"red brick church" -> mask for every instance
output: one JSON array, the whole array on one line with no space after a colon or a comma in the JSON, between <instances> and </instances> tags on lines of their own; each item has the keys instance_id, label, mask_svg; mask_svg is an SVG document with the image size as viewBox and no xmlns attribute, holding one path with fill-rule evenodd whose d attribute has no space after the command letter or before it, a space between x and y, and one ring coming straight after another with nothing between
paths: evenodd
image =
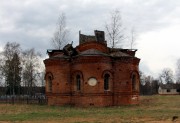
<instances>
[{"instance_id":1,"label":"red brick church","mask_svg":"<svg viewBox=\"0 0 180 123\"><path fill-rule=\"evenodd\" d=\"M46 69L46 73L45 77L46 83L46 95L48 99L48 105L64 105L87 106L114 106L132 104L139 104L139 80L140 82L139 73L139 68L138 68L140 60L139 58L135 57L136 50L125 49L115 48L108 48L105 39L104 32L95 30L95 36L87 36L79 33L79 45L73 48L71 43L67 45L61 50L49 50L47 51L49 58L45 59L44 62Z\"/></svg>"}]
</instances>

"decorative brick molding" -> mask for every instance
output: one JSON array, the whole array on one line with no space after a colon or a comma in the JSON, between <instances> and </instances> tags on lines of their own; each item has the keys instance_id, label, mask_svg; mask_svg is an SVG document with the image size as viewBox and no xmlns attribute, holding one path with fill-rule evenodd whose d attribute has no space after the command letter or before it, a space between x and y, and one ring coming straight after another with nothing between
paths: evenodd
<instances>
[{"instance_id":1,"label":"decorative brick molding","mask_svg":"<svg viewBox=\"0 0 180 123\"><path fill-rule=\"evenodd\" d=\"M139 73L139 65L140 59L134 56L137 50L112 48L107 47L106 41L101 41L105 37L101 37L101 30L99 33L97 30L97 36L100 36L98 40L93 40L97 37L90 38L86 41L86 37L84 34L80 45L75 48L74 49L70 43L65 48L66 50L52 50L48 51L49 58L45 59L44 62L46 69L46 73L45 78L48 82L48 76L52 76L52 90L50 93L46 88L46 93L48 100L48 105L63 105L88 106L113 106L135 104L139 104L139 80L140 82Z\"/></svg>"}]
</instances>

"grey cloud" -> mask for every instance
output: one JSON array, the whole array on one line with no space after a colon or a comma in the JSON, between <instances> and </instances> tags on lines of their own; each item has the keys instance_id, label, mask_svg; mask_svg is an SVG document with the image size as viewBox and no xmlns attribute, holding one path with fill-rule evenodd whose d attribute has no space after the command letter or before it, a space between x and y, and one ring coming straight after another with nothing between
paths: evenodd
<instances>
[{"instance_id":1,"label":"grey cloud","mask_svg":"<svg viewBox=\"0 0 180 123\"><path fill-rule=\"evenodd\" d=\"M112 1L106 0L68 0L25 0L27 1L21 0L16 1L12 0L1 0L0 3L0 43L2 47L7 41L16 41L26 48L33 47L45 54L45 49L51 48L50 44L50 40L53 35L58 17L61 12L65 12L67 16L67 25L70 30L71 36L71 40L73 40L75 44L78 44L78 31L80 30L86 34L92 34L94 29L99 29L104 30L104 24L110 11L115 9L119 9L122 13L123 23L127 29L127 31L133 26L135 27L139 34L163 28L170 25L175 17L178 21L180 17L179 13L180 9L177 8L180 6L180 1L170 0L153 0L149 1L143 0L110 0ZM9 30L5 32L4 29ZM147 71L149 70L144 67Z\"/></svg>"},{"instance_id":2,"label":"grey cloud","mask_svg":"<svg viewBox=\"0 0 180 123\"><path fill-rule=\"evenodd\" d=\"M176 7L177 9L179 4L180 6L180 1L164 0L150 0L152 1L136 0L138 1L134 1L134 3L130 5L129 4L130 9L126 8L126 6L124 6L124 11L125 11L124 15L126 16L127 14L127 20L130 20L135 25L139 28L140 32L143 32L155 30L162 28L166 27L164 26L169 26L172 22L171 18L165 19L166 18L173 13L178 13L176 9ZM180 17L180 15L175 15L178 16Z\"/></svg>"},{"instance_id":3,"label":"grey cloud","mask_svg":"<svg viewBox=\"0 0 180 123\"><path fill-rule=\"evenodd\" d=\"M145 61L141 60L139 67L141 72L142 72L146 75L151 75L155 77L159 76L155 74L153 74L155 73L151 71L149 67Z\"/></svg>"}]
</instances>

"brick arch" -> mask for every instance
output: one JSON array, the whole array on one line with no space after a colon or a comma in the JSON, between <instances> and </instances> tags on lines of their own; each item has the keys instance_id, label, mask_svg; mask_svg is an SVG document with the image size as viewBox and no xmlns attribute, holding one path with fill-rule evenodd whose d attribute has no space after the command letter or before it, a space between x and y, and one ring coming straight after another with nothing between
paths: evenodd
<instances>
[{"instance_id":1,"label":"brick arch","mask_svg":"<svg viewBox=\"0 0 180 123\"><path fill-rule=\"evenodd\" d=\"M133 75L136 74L139 80L140 78L140 76L138 71L136 70L135 70L131 72L130 77L131 79Z\"/></svg>"},{"instance_id":2,"label":"brick arch","mask_svg":"<svg viewBox=\"0 0 180 123\"><path fill-rule=\"evenodd\" d=\"M140 79L139 72L137 71L132 71L130 77L132 85L132 91L139 91L139 87Z\"/></svg>"},{"instance_id":3,"label":"brick arch","mask_svg":"<svg viewBox=\"0 0 180 123\"><path fill-rule=\"evenodd\" d=\"M80 44L80 45L76 47L78 51L82 52L89 49L95 49L105 53L109 53L108 52L107 44L105 43L94 41L88 41L90 42L86 42L82 44Z\"/></svg>"},{"instance_id":4,"label":"brick arch","mask_svg":"<svg viewBox=\"0 0 180 123\"><path fill-rule=\"evenodd\" d=\"M111 71L109 70L104 70L102 74L103 82L104 90L107 91L112 91L113 87L112 89L113 85L113 75ZM108 82L107 82L105 78L106 78L106 75L109 75L108 79L109 77Z\"/></svg>"},{"instance_id":5,"label":"brick arch","mask_svg":"<svg viewBox=\"0 0 180 123\"><path fill-rule=\"evenodd\" d=\"M82 71L78 70L74 71L72 73L72 78L74 78L77 74L78 76L78 73L84 82L84 79Z\"/></svg>"},{"instance_id":6,"label":"brick arch","mask_svg":"<svg viewBox=\"0 0 180 123\"><path fill-rule=\"evenodd\" d=\"M45 76L46 84L46 92L52 93L52 90L53 86L52 81L54 78L52 73L50 72L46 72Z\"/></svg>"},{"instance_id":7,"label":"brick arch","mask_svg":"<svg viewBox=\"0 0 180 123\"><path fill-rule=\"evenodd\" d=\"M53 81L54 77L52 73L53 72L46 72L44 80L45 78L45 81L47 77L50 76Z\"/></svg>"},{"instance_id":8,"label":"brick arch","mask_svg":"<svg viewBox=\"0 0 180 123\"><path fill-rule=\"evenodd\" d=\"M77 92L81 91L82 93L83 89L83 85L84 79L82 71L78 70L74 71L73 70L72 77L72 82L73 88L72 89L76 92L77 90ZM78 74L80 76L79 80L81 81L79 82L77 82L77 78Z\"/></svg>"},{"instance_id":9,"label":"brick arch","mask_svg":"<svg viewBox=\"0 0 180 123\"><path fill-rule=\"evenodd\" d=\"M104 70L101 77L104 78L105 74L109 74L111 79L112 78L113 78L112 72L109 70Z\"/></svg>"}]
</instances>

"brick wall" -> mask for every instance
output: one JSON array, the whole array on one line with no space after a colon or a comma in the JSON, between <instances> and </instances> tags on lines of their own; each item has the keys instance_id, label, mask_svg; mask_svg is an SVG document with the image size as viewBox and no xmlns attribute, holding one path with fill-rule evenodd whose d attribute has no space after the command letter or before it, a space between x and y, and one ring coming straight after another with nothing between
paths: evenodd
<instances>
[{"instance_id":1,"label":"brick wall","mask_svg":"<svg viewBox=\"0 0 180 123\"><path fill-rule=\"evenodd\" d=\"M109 55L95 55L85 55L70 57L51 58L44 60L45 65L47 74L45 78L47 80L48 74L51 73L52 78L52 91L50 92L47 91L50 86L46 86L46 94L48 98L48 105L64 105L87 106L109 106L118 105L139 104L139 76L138 71L139 59L135 57L122 57L114 58ZM108 53L108 47L104 44L92 42L87 42L77 47L78 52L84 51L93 48L105 53ZM104 91L104 75L106 74L110 75L109 80L109 89ZM93 77L97 80L97 84L93 86L88 85L88 80ZM80 77L80 90L77 89L77 75L81 76ZM135 90L131 89L133 88L132 75L135 75L135 82L136 86ZM48 85L48 80L45 85Z\"/></svg>"}]
</instances>

